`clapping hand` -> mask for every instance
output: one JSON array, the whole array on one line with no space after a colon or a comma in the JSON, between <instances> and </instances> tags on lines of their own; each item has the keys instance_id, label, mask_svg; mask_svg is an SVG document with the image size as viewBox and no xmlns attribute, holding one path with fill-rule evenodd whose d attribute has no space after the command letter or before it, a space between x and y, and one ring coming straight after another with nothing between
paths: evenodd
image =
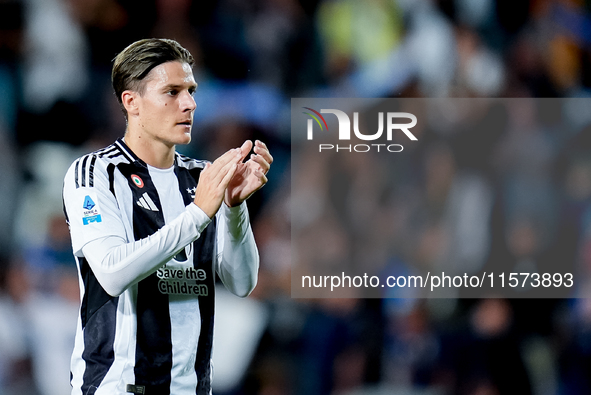
<instances>
[{"instance_id":1,"label":"clapping hand","mask_svg":"<svg viewBox=\"0 0 591 395\"><path fill-rule=\"evenodd\" d=\"M252 141L248 140L240 147L242 158L233 174L233 175L227 186L224 199L225 203L230 207L237 206L247 199L255 192L264 186L268 181L266 175L270 168L273 159L267 147L263 142L256 140L253 147ZM253 152L245 163L243 161L251 150L253 148Z\"/></svg>"},{"instance_id":2,"label":"clapping hand","mask_svg":"<svg viewBox=\"0 0 591 395\"><path fill-rule=\"evenodd\" d=\"M265 144L257 140L254 145L254 150L252 141L248 140L239 148L231 149L219 157L212 163L208 163L201 173L195 193L194 203L199 207L212 219L223 201L230 207L237 206L266 184L267 180L266 174L269 170L273 159ZM252 148L254 152L246 162L243 162Z\"/></svg>"}]
</instances>

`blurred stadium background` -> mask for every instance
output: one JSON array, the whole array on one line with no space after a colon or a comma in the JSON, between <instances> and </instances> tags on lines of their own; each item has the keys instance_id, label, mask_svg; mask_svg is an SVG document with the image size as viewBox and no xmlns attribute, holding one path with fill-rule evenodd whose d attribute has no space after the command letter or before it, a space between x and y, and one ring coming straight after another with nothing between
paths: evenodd
<instances>
[{"instance_id":1,"label":"blurred stadium background","mask_svg":"<svg viewBox=\"0 0 591 395\"><path fill-rule=\"evenodd\" d=\"M587 300L448 299L434 300L360 299L295 300L290 298L291 203L303 203L316 180L298 176L291 192L289 98L293 97L532 97L578 98L567 115L573 126L568 132L552 129L553 108L543 110L549 117L542 123L531 123L532 108L515 108L505 128L485 127L478 136L469 136L470 146L480 147L475 161L457 143L458 131L427 135L414 155L418 176L400 176L399 204L427 203L430 214L413 233L417 259L435 259L446 250L447 212L451 186L461 182L465 170L476 170L486 186L481 204L489 206L491 220L479 225L491 247L478 250L473 260L526 265L549 264L553 267L587 267L591 261L591 139L586 98L591 96L591 3L584 0L277 0L0 0L0 395L68 394L69 364L78 305L78 285L60 198L64 171L75 157L106 145L122 135L125 126L110 86L110 66L115 54L136 39L156 36L176 39L193 53L197 61L194 72L199 85L192 145L181 148L187 155L209 159L250 137L266 140L275 158L269 184L248 202L262 261L259 284L250 298L242 300L219 294L214 393L223 395L378 394L542 395L591 393L591 303ZM407 222L404 209L381 216L364 206L365 218ZM352 181L347 192L362 198L369 185ZM337 232L326 246L347 246L347 236ZM343 259L340 248L326 249L329 259ZM309 163L310 176L318 176L313 163Z\"/></svg>"}]
</instances>

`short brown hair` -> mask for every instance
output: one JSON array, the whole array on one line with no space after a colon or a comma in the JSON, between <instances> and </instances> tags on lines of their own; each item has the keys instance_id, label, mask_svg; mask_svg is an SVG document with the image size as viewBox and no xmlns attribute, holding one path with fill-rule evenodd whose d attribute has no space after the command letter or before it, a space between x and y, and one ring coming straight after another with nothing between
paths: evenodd
<instances>
[{"instance_id":1,"label":"short brown hair","mask_svg":"<svg viewBox=\"0 0 591 395\"><path fill-rule=\"evenodd\" d=\"M143 95L145 88L144 79L152 69L161 64L171 61L177 61L188 64L192 67L194 64L194 60L190 52L175 41L170 39L160 39L152 38L137 41L131 44L115 57L112 72L112 85L118 100L127 118L127 113L122 104L122 93L126 90L131 90Z\"/></svg>"}]
</instances>

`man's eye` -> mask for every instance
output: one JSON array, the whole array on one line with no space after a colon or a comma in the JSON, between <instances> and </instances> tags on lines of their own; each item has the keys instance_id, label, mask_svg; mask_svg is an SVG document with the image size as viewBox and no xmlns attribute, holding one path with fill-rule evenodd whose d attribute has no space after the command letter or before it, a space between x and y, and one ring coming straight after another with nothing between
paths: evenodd
<instances>
[{"instance_id":1,"label":"man's eye","mask_svg":"<svg viewBox=\"0 0 591 395\"><path fill-rule=\"evenodd\" d=\"M169 96L170 95L173 96L177 95L178 92L175 90L171 90L167 92Z\"/></svg>"}]
</instances>

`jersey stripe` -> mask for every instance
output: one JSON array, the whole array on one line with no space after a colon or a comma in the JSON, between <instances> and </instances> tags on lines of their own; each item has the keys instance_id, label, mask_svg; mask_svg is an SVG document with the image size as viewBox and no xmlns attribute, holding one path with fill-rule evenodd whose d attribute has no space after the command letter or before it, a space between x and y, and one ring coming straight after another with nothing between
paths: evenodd
<instances>
[{"instance_id":1,"label":"jersey stripe","mask_svg":"<svg viewBox=\"0 0 591 395\"><path fill-rule=\"evenodd\" d=\"M115 169L115 165L111 163L107 166L107 171L109 182L109 189L112 194L116 197L114 185L115 184L114 173Z\"/></svg>"},{"instance_id":2,"label":"jersey stripe","mask_svg":"<svg viewBox=\"0 0 591 395\"><path fill-rule=\"evenodd\" d=\"M84 294L81 307L81 318L84 337L84 349L82 357L86 365L83 376L83 384L81 388L83 394L93 394L101 383L114 361L114 345L118 297L112 297L105 292L98 282L85 258L77 258L84 286Z\"/></svg>"},{"instance_id":3,"label":"jersey stripe","mask_svg":"<svg viewBox=\"0 0 591 395\"><path fill-rule=\"evenodd\" d=\"M199 238L193 242L193 265L196 270L203 269L206 273L205 285L207 286L209 293L206 297L200 297L198 301L199 306L201 323L198 341L197 353L195 361L195 368L198 383L197 388L197 395L209 395L211 391L211 380L212 376L211 367L211 353L213 344L215 288L215 276L213 268L214 264L213 259L215 255L216 221L215 216L212 221L206 228ZM175 172L179 181L179 188L183 197L185 205L191 204L192 200L187 194L182 193L183 190L195 187L200 174L201 169L197 168L190 170L176 166Z\"/></svg>"},{"instance_id":4,"label":"jersey stripe","mask_svg":"<svg viewBox=\"0 0 591 395\"><path fill-rule=\"evenodd\" d=\"M96 155L93 155L89 167L89 187L93 187L94 185L94 168L96 160Z\"/></svg>"},{"instance_id":5,"label":"jersey stripe","mask_svg":"<svg viewBox=\"0 0 591 395\"><path fill-rule=\"evenodd\" d=\"M114 144L118 147L122 154L128 159L130 163L135 161L134 156L126 149L124 144L122 140L120 139L118 139Z\"/></svg>"},{"instance_id":6,"label":"jersey stripe","mask_svg":"<svg viewBox=\"0 0 591 395\"><path fill-rule=\"evenodd\" d=\"M89 156L90 155L86 155L82 163L81 174L82 177L81 186L85 187L86 185L86 177L87 179L86 172L86 167Z\"/></svg>"},{"instance_id":7,"label":"jersey stripe","mask_svg":"<svg viewBox=\"0 0 591 395\"><path fill-rule=\"evenodd\" d=\"M75 170L74 169L75 184L76 188L83 187L94 187L94 169L97 157L95 154L88 154L81 158L76 161ZM88 162L90 158L90 164Z\"/></svg>"},{"instance_id":8,"label":"jersey stripe","mask_svg":"<svg viewBox=\"0 0 591 395\"><path fill-rule=\"evenodd\" d=\"M171 325L169 309L169 296L158 291L158 276L154 273L138 283L137 303L136 307L137 315L136 359L134 368L135 380L135 385L144 386L151 392L164 395L170 394L171 373L173 361ZM159 198L147 168L136 161L131 164L120 164L118 168L127 180L132 193L134 203L142 199L149 200L149 211L137 204L133 204L133 226L135 241L149 236L165 225L163 212ZM144 185L141 189L131 180L131 173L139 176L143 181Z\"/></svg>"},{"instance_id":9,"label":"jersey stripe","mask_svg":"<svg viewBox=\"0 0 591 395\"><path fill-rule=\"evenodd\" d=\"M204 169L207 162L207 161L198 160L190 158L181 154L177 153L175 159L175 164L180 167L185 168L190 170L195 169Z\"/></svg>"},{"instance_id":10,"label":"jersey stripe","mask_svg":"<svg viewBox=\"0 0 591 395\"><path fill-rule=\"evenodd\" d=\"M76 161L74 173L75 179L75 184L76 188L78 188L80 187L79 182L78 173L79 169L80 159L79 159Z\"/></svg>"},{"instance_id":11,"label":"jersey stripe","mask_svg":"<svg viewBox=\"0 0 591 395\"><path fill-rule=\"evenodd\" d=\"M111 153L117 151L118 148L112 145L111 145L107 147L96 152L96 154L101 157L102 157Z\"/></svg>"}]
</instances>

